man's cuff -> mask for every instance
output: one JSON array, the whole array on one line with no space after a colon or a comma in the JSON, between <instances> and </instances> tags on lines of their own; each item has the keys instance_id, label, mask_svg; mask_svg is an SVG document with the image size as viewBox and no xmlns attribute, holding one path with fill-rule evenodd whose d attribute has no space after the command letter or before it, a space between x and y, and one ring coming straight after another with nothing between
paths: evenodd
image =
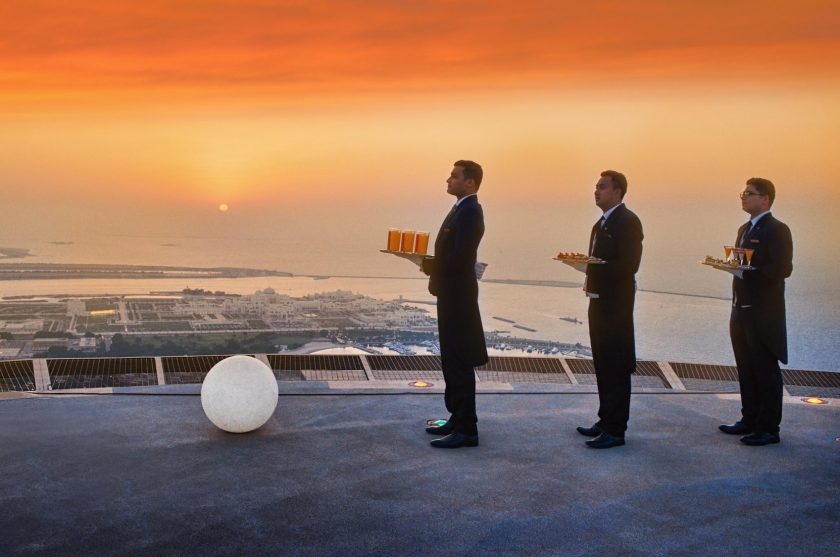
<instances>
[{"instance_id":1,"label":"man's cuff","mask_svg":"<svg viewBox=\"0 0 840 557\"><path fill-rule=\"evenodd\" d=\"M431 256L425 256L421 262L420 268L425 274L430 275L435 271L435 259Z\"/></svg>"}]
</instances>

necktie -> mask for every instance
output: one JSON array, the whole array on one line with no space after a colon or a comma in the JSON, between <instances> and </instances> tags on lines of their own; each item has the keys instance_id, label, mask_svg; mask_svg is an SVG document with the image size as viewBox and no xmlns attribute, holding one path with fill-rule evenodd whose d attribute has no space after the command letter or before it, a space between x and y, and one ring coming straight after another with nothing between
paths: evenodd
<instances>
[{"instance_id":1,"label":"necktie","mask_svg":"<svg viewBox=\"0 0 840 557\"><path fill-rule=\"evenodd\" d=\"M597 223L593 227L592 238L592 242L590 247L590 251L589 255L593 255L595 247L597 236L598 231L602 228L606 220L604 216L602 216Z\"/></svg>"},{"instance_id":2,"label":"necktie","mask_svg":"<svg viewBox=\"0 0 840 557\"><path fill-rule=\"evenodd\" d=\"M747 240L750 233L753 227L752 221L748 221L747 226L741 238L740 247L745 247L743 246L747 245Z\"/></svg>"}]
</instances>

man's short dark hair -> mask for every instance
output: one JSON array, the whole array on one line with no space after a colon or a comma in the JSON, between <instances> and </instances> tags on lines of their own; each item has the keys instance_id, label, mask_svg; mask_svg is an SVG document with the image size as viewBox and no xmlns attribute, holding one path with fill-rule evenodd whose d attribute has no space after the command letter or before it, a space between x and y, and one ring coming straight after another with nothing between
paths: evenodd
<instances>
[{"instance_id":1,"label":"man's short dark hair","mask_svg":"<svg viewBox=\"0 0 840 557\"><path fill-rule=\"evenodd\" d=\"M453 166L457 166L462 167L465 180L470 179L474 179L477 191L483 178L483 169L478 163L468 160L460 160L455 162Z\"/></svg>"},{"instance_id":2,"label":"man's short dark hair","mask_svg":"<svg viewBox=\"0 0 840 557\"><path fill-rule=\"evenodd\" d=\"M600 173L600 177L610 177L613 187L618 187L621 191L621 198L625 197L627 190L627 180L625 176L621 173L613 170L606 170Z\"/></svg>"},{"instance_id":3,"label":"man's short dark hair","mask_svg":"<svg viewBox=\"0 0 840 557\"><path fill-rule=\"evenodd\" d=\"M762 178L754 177L747 180L746 184L754 187L759 194L766 195L768 196L771 207L775 198L775 186L770 180Z\"/></svg>"}]
</instances>

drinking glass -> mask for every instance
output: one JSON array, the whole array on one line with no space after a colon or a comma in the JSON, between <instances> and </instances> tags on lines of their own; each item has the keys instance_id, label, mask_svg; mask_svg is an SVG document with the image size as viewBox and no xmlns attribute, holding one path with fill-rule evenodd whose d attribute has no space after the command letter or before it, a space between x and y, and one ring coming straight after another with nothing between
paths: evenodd
<instances>
[{"instance_id":1,"label":"drinking glass","mask_svg":"<svg viewBox=\"0 0 840 557\"><path fill-rule=\"evenodd\" d=\"M746 261L748 266L751 266L751 259L753 255L754 251L754 249L750 249L746 248L743 250L746 257Z\"/></svg>"},{"instance_id":2,"label":"drinking glass","mask_svg":"<svg viewBox=\"0 0 840 557\"><path fill-rule=\"evenodd\" d=\"M401 251L408 253L410 253L413 251L415 242L415 230L402 230L402 236Z\"/></svg>"},{"instance_id":3,"label":"drinking glass","mask_svg":"<svg viewBox=\"0 0 840 557\"><path fill-rule=\"evenodd\" d=\"M392 228L388 230L388 235L387 250L395 252L400 250L401 230Z\"/></svg>"},{"instance_id":4,"label":"drinking glass","mask_svg":"<svg viewBox=\"0 0 840 557\"><path fill-rule=\"evenodd\" d=\"M426 255L428 249L429 239L429 232L422 231L418 231L416 234L414 252L419 254Z\"/></svg>"}]
</instances>

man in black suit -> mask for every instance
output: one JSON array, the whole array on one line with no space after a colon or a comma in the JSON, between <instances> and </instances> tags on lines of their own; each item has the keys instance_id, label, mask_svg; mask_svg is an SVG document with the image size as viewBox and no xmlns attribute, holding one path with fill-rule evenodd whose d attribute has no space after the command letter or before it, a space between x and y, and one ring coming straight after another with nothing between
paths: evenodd
<instances>
[{"instance_id":1,"label":"man in black suit","mask_svg":"<svg viewBox=\"0 0 840 557\"><path fill-rule=\"evenodd\" d=\"M476 195L483 177L482 167L473 161L459 160L454 165L447 182L447 192L457 198L456 204L444 220L436 239L434 257L423 258L421 268L429 277L429 292L437 298L438 324L442 367L446 386L445 405L451 415L444 425L427 427L426 432L443 437L430 442L433 446L441 448L473 447L478 445L474 367L487 363L488 357L478 303L478 287L476 273L477 249L484 232L483 212Z\"/></svg>"},{"instance_id":2,"label":"man in black suit","mask_svg":"<svg viewBox=\"0 0 840 557\"><path fill-rule=\"evenodd\" d=\"M735 246L753 250L750 264L755 270L745 270L735 275L733 282L733 302L730 320L730 335L738 372L742 405L742 418L733 425L722 425L718 428L725 433L744 436L740 440L747 445L758 446L779 443L779 429L782 413L783 384L779 362L788 363L784 291L786 278L792 274L792 236L788 226L774 217L770 211L775 198L775 187L771 181L761 178L751 178L746 183L746 188L740 195L743 210L750 215L750 220L739 228Z\"/></svg>"},{"instance_id":3,"label":"man in black suit","mask_svg":"<svg viewBox=\"0 0 840 557\"><path fill-rule=\"evenodd\" d=\"M604 263L586 265L586 278L584 289L590 299L588 314L591 344L599 396L598 421L591 427L578 427L577 432L595 438L585 443L592 448L607 448L624 445L629 413L631 390L631 375L635 370L636 362L633 313L636 288L635 275L639 268L642 250L643 231L639 218L624 205L623 199L627 191L627 181L624 175L608 169L601 174L594 191L595 203L605 213L592 229L589 246L589 255L601 259Z\"/></svg>"}]
</instances>

